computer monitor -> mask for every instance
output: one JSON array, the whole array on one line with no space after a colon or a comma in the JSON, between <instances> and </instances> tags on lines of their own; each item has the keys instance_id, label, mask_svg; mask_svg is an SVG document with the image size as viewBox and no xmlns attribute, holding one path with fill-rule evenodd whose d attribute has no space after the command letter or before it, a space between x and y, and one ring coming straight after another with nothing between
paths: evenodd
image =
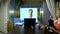
<instances>
[{"instance_id":1,"label":"computer monitor","mask_svg":"<svg viewBox=\"0 0 60 34\"><path fill-rule=\"evenodd\" d=\"M24 27L28 27L31 28L31 26L35 27L35 25L36 19L34 18L24 18Z\"/></svg>"}]
</instances>

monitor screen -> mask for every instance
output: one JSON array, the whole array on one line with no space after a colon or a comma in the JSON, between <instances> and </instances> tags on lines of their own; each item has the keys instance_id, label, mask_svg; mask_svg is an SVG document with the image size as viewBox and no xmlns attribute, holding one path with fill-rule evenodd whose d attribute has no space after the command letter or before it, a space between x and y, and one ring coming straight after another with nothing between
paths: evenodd
<instances>
[{"instance_id":1,"label":"monitor screen","mask_svg":"<svg viewBox=\"0 0 60 34\"><path fill-rule=\"evenodd\" d=\"M20 8L20 17L21 21L24 21L24 18L30 18L29 15L30 17L29 13L29 9L32 9L33 13L32 14L32 18L36 18L36 22L38 22L38 20L37 16L38 16L37 12L37 8Z\"/></svg>"}]
</instances>

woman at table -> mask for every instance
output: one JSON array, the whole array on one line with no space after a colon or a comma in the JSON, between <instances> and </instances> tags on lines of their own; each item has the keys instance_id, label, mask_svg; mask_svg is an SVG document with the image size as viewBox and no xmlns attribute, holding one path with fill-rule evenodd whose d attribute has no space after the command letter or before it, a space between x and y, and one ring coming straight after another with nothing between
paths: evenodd
<instances>
[{"instance_id":1,"label":"woman at table","mask_svg":"<svg viewBox=\"0 0 60 34\"><path fill-rule=\"evenodd\" d=\"M56 28L55 30L53 27L49 27L52 29L56 32L60 34L60 7L56 13L57 18L58 19L54 21L54 25Z\"/></svg>"}]
</instances>

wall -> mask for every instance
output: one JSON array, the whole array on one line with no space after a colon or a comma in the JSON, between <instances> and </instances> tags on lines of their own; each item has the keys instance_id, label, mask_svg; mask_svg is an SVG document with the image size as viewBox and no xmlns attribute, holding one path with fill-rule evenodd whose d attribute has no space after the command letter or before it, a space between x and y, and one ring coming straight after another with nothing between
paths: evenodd
<instances>
[{"instance_id":1,"label":"wall","mask_svg":"<svg viewBox=\"0 0 60 34\"><path fill-rule=\"evenodd\" d=\"M50 13L47 6L46 2L44 0L43 5L43 9L44 13L42 18L42 22L43 24L47 24L48 26L48 22L50 14Z\"/></svg>"},{"instance_id":2,"label":"wall","mask_svg":"<svg viewBox=\"0 0 60 34\"><path fill-rule=\"evenodd\" d=\"M13 23L14 21L14 13L12 13L14 10L14 0L10 0L9 11L9 18Z\"/></svg>"}]
</instances>

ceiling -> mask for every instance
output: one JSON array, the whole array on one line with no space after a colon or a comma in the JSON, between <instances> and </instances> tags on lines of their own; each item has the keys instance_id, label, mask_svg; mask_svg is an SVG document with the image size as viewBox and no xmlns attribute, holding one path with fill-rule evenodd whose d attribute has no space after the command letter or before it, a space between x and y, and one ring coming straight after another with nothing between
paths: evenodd
<instances>
[{"instance_id":1,"label":"ceiling","mask_svg":"<svg viewBox=\"0 0 60 34\"><path fill-rule=\"evenodd\" d=\"M27 4L35 4L42 3L44 1L42 0L15 0L15 2L21 2L21 1Z\"/></svg>"},{"instance_id":2,"label":"ceiling","mask_svg":"<svg viewBox=\"0 0 60 34\"><path fill-rule=\"evenodd\" d=\"M1 1L3 0L0 0Z\"/></svg>"},{"instance_id":3,"label":"ceiling","mask_svg":"<svg viewBox=\"0 0 60 34\"><path fill-rule=\"evenodd\" d=\"M55 0L56 2L60 2L60 0Z\"/></svg>"},{"instance_id":4,"label":"ceiling","mask_svg":"<svg viewBox=\"0 0 60 34\"><path fill-rule=\"evenodd\" d=\"M15 5L16 7L15 8L17 7L18 8L19 7L20 8L20 6L24 5L26 7L25 4L29 4L29 7L30 7L30 5L33 5L34 6L37 5L38 6L37 4L42 4L43 0L15 0ZM34 4L36 4L34 5ZM39 6L40 6L40 5Z\"/></svg>"}]
</instances>

